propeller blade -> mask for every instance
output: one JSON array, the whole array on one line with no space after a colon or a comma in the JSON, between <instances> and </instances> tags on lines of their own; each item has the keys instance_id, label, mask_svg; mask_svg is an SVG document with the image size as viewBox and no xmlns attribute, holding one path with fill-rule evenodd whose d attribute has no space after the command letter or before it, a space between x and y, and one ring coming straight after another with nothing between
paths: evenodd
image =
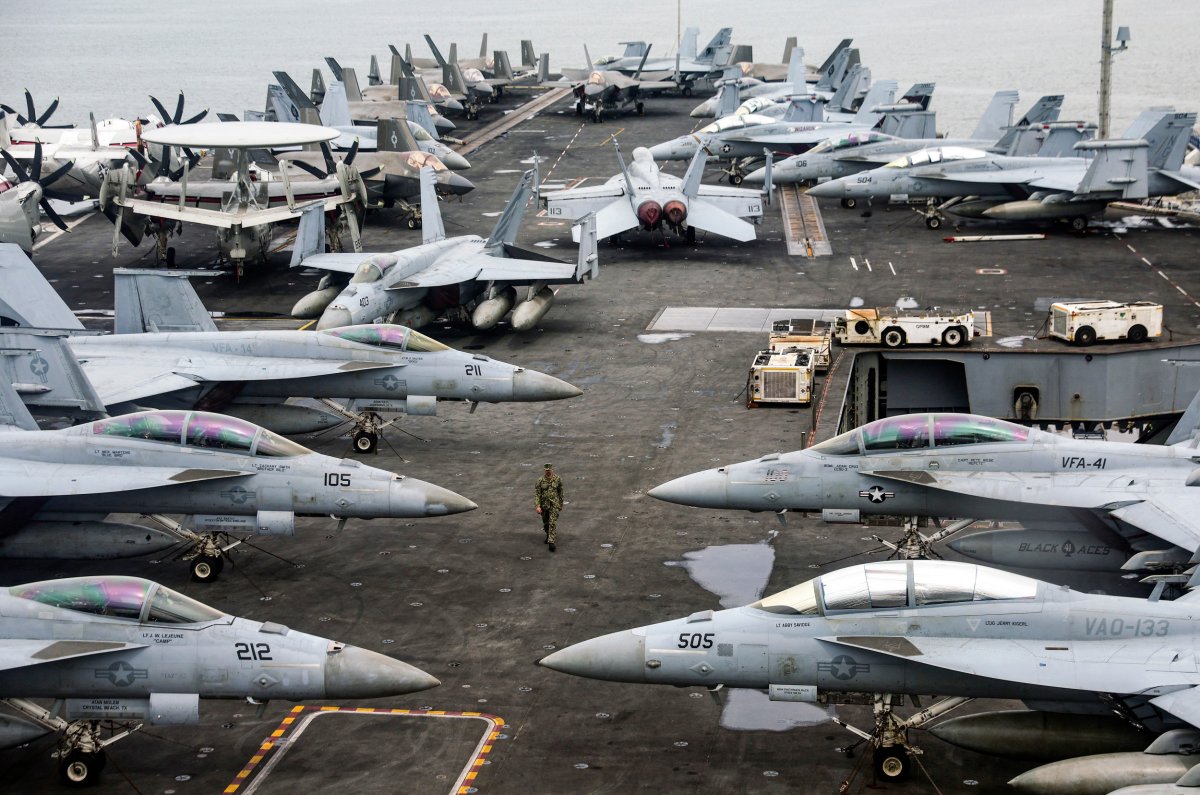
<instances>
[{"instance_id":1,"label":"propeller blade","mask_svg":"<svg viewBox=\"0 0 1200 795\"><path fill-rule=\"evenodd\" d=\"M179 124L181 120L185 101L184 94L181 90L178 97L174 115L171 118L171 122L175 124Z\"/></svg>"},{"instance_id":2,"label":"propeller blade","mask_svg":"<svg viewBox=\"0 0 1200 795\"><path fill-rule=\"evenodd\" d=\"M59 98L56 97L47 109L37 120L37 124L40 126L44 126L45 124L53 114L59 105Z\"/></svg>"},{"instance_id":3,"label":"propeller blade","mask_svg":"<svg viewBox=\"0 0 1200 795\"><path fill-rule=\"evenodd\" d=\"M347 166L351 165L359 150L360 143L360 139L356 137L348 153L343 161Z\"/></svg>"},{"instance_id":4,"label":"propeller blade","mask_svg":"<svg viewBox=\"0 0 1200 795\"><path fill-rule=\"evenodd\" d=\"M191 117L186 120L179 122L182 124L192 124L196 123L205 117L209 111L206 109Z\"/></svg>"},{"instance_id":5,"label":"propeller blade","mask_svg":"<svg viewBox=\"0 0 1200 795\"><path fill-rule=\"evenodd\" d=\"M34 121L36 118L36 112L32 96L29 90L25 89L25 96L28 112L27 116L30 122Z\"/></svg>"},{"instance_id":6,"label":"propeller blade","mask_svg":"<svg viewBox=\"0 0 1200 795\"><path fill-rule=\"evenodd\" d=\"M171 147L164 145L162 148L162 154L156 176L162 177L163 176L170 176L170 157Z\"/></svg>"},{"instance_id":7,"label":"propeller blade","mask_svg":"<svg viewBox=\"0 0 1200 795\"><path fill-rule=\"evenodd\" d=\"M53 185L57 180L70 171L74 164L73 161L68 161L62 165L49 175L44 178L38 180L41 185Z\"/></svg>"},{"instance_id":8,"label":"propeller blade","mask_svg":"<svg viewBox=\"0 0 1200 795\"><path fill-rule=\"evenodd\" d=\"M40 142L35 142L34 147L34 157L33 162L29 171L29 179L34 182L40 182L42 163L42 146Z\"/></svg>"},{"instance_id":9,"label":"propeller blade","mask_svg":"<svg viewBox=\"0 0 1200 795\"><path fill-rule=\"evenodd\" d=\"M140 152L135 149L130 149L128 153L135 161L139 169L143 169L149 164L149 160Z\"/></svg>"},{"instance_id":10,"label":"propeller blade","mask_svg":"<svg viewBox=\"0 0 1200 795\"><path fill-rule=\"evenodd\" d=\"M67 231L67 226L60 216L51 207L48 200L44 196L40 203L41 208L44 213L60 230Z\"/></svg>"},{"instance_id":11,"label":"propeller blade","mask_svg":"<svg viewBox=\"0 0 1200 795\"><path fill-rule=\"evenodd\" d=\"M170 123L170 116L160 101L153 96L149 96L150 100L155 107L164 123Z\"/></svg>"},{"instance_id":12,"label":"propeller blade","mask_svg":"<svg viewBox=\"0 0 1200 795\"><path fill-rule=\"evenodd\" d=\"M327 175L336 171L336 165L329 146L327 142L321 142L320 147L325 162Z\"/></svg>"},{"instance_id":13,"label":"propeller blade","mask_svg":"<svg viewBox=\"0 0 1200 795\"><path fill-rule=\"evenodd\" d=\"M383 167L377 166L358 173L362 179L370 179L383 171Z\"/></svg>"},{"instance_id":14,"label":"propeller blade","mask_svg":"<svg viewBox=\"0 0 1200 795\"><path fill-rule=\"evenodd\" d=\"M17 178L18 182L22 182L29 181L29 175L22 165L6 150L0 148L0 155L13 171Z\"/></svg>"},{"instance_id":15,"label":"propeller blade","mask_svg":"<svg viewBox=\"0 0 1200 795\"><path fill-rule=\"evenodd\" d=\"M301 160L293 160L295 159L287 161L289 162L317 179L323 179L328 178L329 174L306 162Z\"/></svg>"},{"instance_id":16,"label":"propeller blade","mask_svg":"<svg viewBox=\"0 0 1200 795\"><path fill-rule=\"evenodd\" d=\"M2 110L6 113L14 115L17 119L20 125L25 125L28 123L27 119L13 108L7 105L0 103L0 110Z\"/></svg>"}]
</instances>

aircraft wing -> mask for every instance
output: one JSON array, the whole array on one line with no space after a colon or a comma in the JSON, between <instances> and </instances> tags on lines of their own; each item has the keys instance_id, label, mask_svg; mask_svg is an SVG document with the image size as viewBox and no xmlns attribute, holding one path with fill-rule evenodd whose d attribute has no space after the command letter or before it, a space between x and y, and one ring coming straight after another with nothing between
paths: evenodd
<instances>
[{"instance_id":1,"label":"aircraft wing","mask_svg":"<svg viewBox=\"0 0 1200 795\"><path fill-rule=\"evenodd\" d=\"M250 227L292 220L300 217L303 208L290 209L286 204L257 210L229 212L205 209L187 205L181 208L177 202L162 202L143 199L121 199L117 202L137 214L227 229L235 226ZM343 201L341 195L325 197L325 212L334 209Z\"/></svg>"},{"instance_id":2,"label":"aircraft wing","mask_svg":"<svg viewBox=\"0 0 1200 795\"><path fill-rule=\"evenodd\" d=\"M127 650L146 648L146 644L139 644L107 641L32 639L11 638L0 640L0 670L10 670L70 659Z\"/></svg>"},{"instance_id":3,"label":"aircraft wing","mask_svg":"<svg viewBox=\"0 0 1200 795\"><path fill-rule=\"evenodd\" d=\"M578 219L591 212L599 212L614 201L623 198L626 192L622 185L605 184L544 193L542 197L546 203L548 217L552 219Z\"/></svg>"},{"instance_id":4,"label":"aircraft wing","mask_svg":"<svg viewBox=\"0 0 1200 795\"><path fill-rule=\"evenodd\" d=\"M140 363L131 358L118 362L106 358L81 359L82 369L105 406L112 406L152 396L165 394L196 386L197 379L173 372L154 362Z\"/></svg>"},{"instance_id":5,"label":"aircraft wing","mask_svg":"<svg viewBox=\"0 0 1200 795\"><path fill-rule=\"evenodd\" d=\"M0 497L46 497L109 493L178 485L208 480L249 476L249 471L160 466L121 466L115 458L111 464L81 464L13 459L0 457ZM47 442L47 450L53 450L52 443Z\"/></svg>"},{"instance_id":6,"label":"aircraft wing","mask_svg":"<svg viewBox=\"0 0 1200 795\"><path fill-rule=\"evenodd\" d=\"M1020 185L1033 189L1072 192L1076 189L1084 173L1071 168L1051 169L1016 169L981 171L967 171L923 170L919 173L914 171L913 178L942 180L989 185Z\"/></svg>"},{"instance_id":7,"label":"aircraft wing","mask_svg":"<svg viewBox=\"0 0 1200 795\"><path fill-rule=\"evenodd\" d=\"M367 261L372 255L368 253L321 253L308 256L303 259L303 266L317 268L323 270L353 274L363 262Z\"/></svg>"},{"instance_id":8,"label":"aircraft wing","mask_svg":"<svg viewBox=\"0 0 1200 795\"><path fill-rule=\"evenodd\" d=\"M1154 698L1149 701L1161 709L1174 715L1195 727L1200 728L1200 691L1195 687L1178 690Z\"/></svg>"},{"instance_id":9,"label":"aircraft wing","mask_svg":"<svg viewBox=\"0 0 1200 795\"><path fill-rule=\"evenodd\" d=\"M1134 644L1127 638L1081 641L1011 638L890 636L833 636L819 639L830 644L885 654L902 660L969 675L1009 682L1103 693L1136 693L1155 687L1197 683L1200 679L1195 670L1187 671L1184 662L1193 662L1190 644L1185 648L1175 638L1152 639ZM1200 712L1200 699L1180 696L1180 712Z\"/></svg>"},{"instance_id":10,"label":"aircraft wing","mask_svg":"<svg viewBox=\"0 0 1200 795\"><path fill-rule=\"evenodd\" d=\"M1086 509L1104 513L1191 552L1200 548L1200 495L1199 490L1181 485L1168 489L1158 488L1150 490L1127 475L1068 473L1037 474L1004 472L936 473L925 471L893 471L877 470L865 474L911 483L958 494L1002 501Z\"/></svg>"},{"instance_id":11,"label":"aircraft wing","mask_svg":"<svg viewBox=\"0 0 1200 795\"><path fill-rule=\"evenodd\" d=\"M572 283L576 281L576 265L572 263L551 262L492 256L479 252L456 257L449 261L441 262L424 272L410 276L399 288L444 286L473 280L485 282L524 283L542 282L549 283Z\"/></svg>"},{"instance_id":12,"label":"aircraft wing","mask_svg":"<svg viewBox=\"0 0 1200 795\"><path fill-rule=\"evenodd\" d=\"M727 212L713 204L699 199L693 199L688 202L687 224L703 231L713 232L741 242L754 240L756 236L753 225Z\"/></svg>"}]
</instances>

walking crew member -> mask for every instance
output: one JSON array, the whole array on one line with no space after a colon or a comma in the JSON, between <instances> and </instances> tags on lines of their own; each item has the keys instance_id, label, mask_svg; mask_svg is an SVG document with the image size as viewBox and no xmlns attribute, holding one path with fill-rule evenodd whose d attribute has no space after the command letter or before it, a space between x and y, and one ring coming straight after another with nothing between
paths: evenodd
<instances>
[{"instance_id":1,"label":"walking crew member","mask_svg":"<svg viewBox=\"0 0 1200 795\"><path fill-rule=\"evenodd\" d=\"M535 509L542 519L545 536L545 543L549 545L550 552L556 552L556 525L558 516L563 504L563 489L561 479L553 473L552 464L546 463L544 467L544 474L537 482L535 486Z\"/></svg>"}]
</instances>

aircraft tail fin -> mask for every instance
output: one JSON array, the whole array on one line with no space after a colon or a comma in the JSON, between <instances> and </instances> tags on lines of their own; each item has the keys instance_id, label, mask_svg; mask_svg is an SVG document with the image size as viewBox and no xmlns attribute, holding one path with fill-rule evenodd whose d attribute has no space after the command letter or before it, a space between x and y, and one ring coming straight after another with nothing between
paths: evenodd
<instances>
[{"instance_id":1,"label":"aircraft tail fin","mask_svg":"<svg viewBox=\"0 0 1200 795\"><path fill-rule=\"evenodd\" d=\"M1075 146L1082 141L1093 140L1096 127L1087 124L1065 125L1052 125L1048 130L1039 124L1030 128L1029 140L1035 147L1032 154L1039 157L1078 157Z\"/></svg>"},{"instance_id":2,"label":"aircraft tail fin","mask_svg":"<svg viewBox=\"0 0 1200 795\"><path fill-rule=\"evenodd\" d=\"M1134 121L1124 137L1128 139L1138 138L1143 139L1149 144L1147 159L1147 167L1167 171L1178 171L1183 164L1187 153L1188 140L1197 119L1196 112L1175 112L1171 110L1158 109L1144 112Z\"/></svg>"},{"instance_id":3,"label":"aircraft tail fin","mask_svg":"<svg viewBox=\"0 0 1200 795\"><path fill-rule=\"evenodd\" d=\"M590 56L586 43L582 46L584 46L587 69L589 73L594 71L594 67L593 62Z\"/></svg>"},{"instance_id":4,"label":"aircraft tail fin","mask_svg":"<svg viewBox=\"0 0 1200 795\"><path fill-rule=\"evenodd\" d=\"M976 140L986 140L991 141L999 139L1007 128L1012 124L1013 112L1019 97L1019 92L1015 90L1002 90L996 92L980 118L970 137Z\"/></svg>"},{"instance_id":5,"label":"aircraft tail fin","mask_svg":"<svg viewBox=\"0 0 1200 795\"><path fill-rule=\"evenodd\" d=\"M486 250L496 256L500 256L505 244L514 244L531 196L537 186L538 174L535 155L535 167L524 172L509 201L487 239Z\"/></svg>"},{"instance_id":6,"label":"aircraft tail fin","mask_svg":"<svg viewBox=\"0 0 1200 795\"><path fill-rule=\"evenodd\" d=\"M859 93L868 88L871 81L871 71L860 64L855 64L833 94L828 104L832 108L848 111L852 109ZM865 108L865 99L863 104Z\"/></svg>"},{"instance_id":7,"label":"aircraft tail fin","mask_svg":"<svg viewBox=\"0 0 1200 795\"><path fill-rule=\"evenodd\" d=\"M423 166L420 172L420 197L422 217L422 243L426 244L440 241L446 238L445 228L440 212L439 201L436 190L434 171L431 166Z\"/></svg>"},{"instance_id":8,"label":"aircraft tail fin","mask_svg":"<svg viewBox=\"0 0 1200 795\"><path fill-rule=\"evenodd\" d=\"M50 329L81 330L85 328L20 246L14 243L2 243L0 247L0 326L17 326Z\"/></svg>"},{"instance_id":9,"label":"aircraft tail fin","mask_svg":"<svg viewBox=\"0 0 1200 795\"><path fill-rule=\"evenodd\" d=\"M535 53L532 41L524 38L521 42L521 63L523 67L531 68L538 64L538 59Z\"/></svg>"},{"instance_id":10,"label":"aircraft tail fin","mask_svg":"<svg viewBox=\"0 0 1200 795\"><path fill-rule=\"evenodd\" d=\"M1023 130L1034 124L1051 123L1058 120L1064 98L1064 95L1047 95L1038 99L1030 109L1019 120L1002 130L1001 134L996 140L996 144L992 147L994 151L1012 154L1018 139L1022 134Z\"/></svg>"},{"instance_id":11,"label":"aircraft tail fin","mask_svg":"<svg viewBox=\"0 0 1200 795\"><path fill-rule=\"evenodd\" d=\"M1196 447L1200 439L1200 391L1192 399L1166 441L1165 445L1176 445L1190 447Z\"/></svg>"},{"instance_id":12,"label":"aircraft tail fin","mask_svg":"<svg viewBox=\"0 0 1200 795\"><path fill-rule=\"evenodd\" d=\"M68 342L70 331L5 328L0 331L0 431L37 430L37 426L29 412L33 410L83 421L98 419L106 415L104 403L88 380Z\"/></svg>"},{"instance_id":13,"label":"aircraft tail fin","mask_svg":"<svg viewBox=\"0 0 1200 795\"><path fill-rule=\"evenodd\" d=\"M298 267L311 255L324 253L326 247L324 205L322 201L315 201L301 211L299 222L291 259L289 267Z\"/></svg>"},{"instance_id":14,"label":"aircraft tail fin","mask_svg":"<svg viewBox=\"0 0 1200 795\"><path fill-rule=\"evenodd\" d=\"M638 80L640 77L651 50L652 44L646 46L636 71L633 76L633 80Z\"/></svg>"},{"instance_id":15,"label":"aircraft tail fin","mask_svg":"<svg viewBox=\"0 0 1200 795\"><path fill-rule=\"evenodd\" d=\"M352 122L345 86L341 81L333 81L328 86L325 97L320 110L320 123L326 126L350 126Z\"/></svg>"},{"instance_id":16,"label":"aircraft tail fin","mask_svg":"<svg viewBox=\"0 0 1200 795\"><path fill-rule=\"evenodd\" d=\"M28 409L13 385L14 379L0 367L0 432L27 431L35 431L40 430ZM5 330L0 335L0 352L6 353L13 352L14 356L4 356L4 364L10 364L8 360L16 358L17 352L28 349L22 344L28 335L23 333L13 334L11 330ZM44 361L45 357L33 348L33 355Z\"/></svg>"},{"instance_id":17,"label":"aircraft tail fin","mask_svg":"<svg viewBox=\"0 0 1200 795\"><path fill-rule=\"evenodd\" d=\"M614 136L613 141L614 148L624 180L629 200L632 202L636 202L636 191L634 187L630 173L621 153L619 143Z\"/></svg>"},{"instance_id":18,"label":"aircraft tail fin","mask_svg":"<svg viewBox=\"0 0 1200 795\"><path fill-rule=\"evenodd\" d=\"M765 160L764 173L764 183L762 193L764 197L764 201L769 207L773 202L773 176L774 154L770 149L764 148L764 156Z\"/></svg>"},{"instance_id":19,"label":"aircraft tail fin","mask_svg":"<svg viewBox=\"0 0 1200 795\"><path fill-rule=\"evenodd\" d=\"M804 61L805 54L804 49L796 46L796 37L790 37L785 52L786 57L785 61L788 65L787 81L792 87L793 93L806 90L806 67Z\"/></svg>"},{"instance_id":20,"label":"aircraft tail fin","mask_svg":"<svg viewBox=\"0 0 1200 795\"><path fill-rule=\"evenodd\" d=\"M408 124L406 116L389 119L381 119L378 123L378 130L377 145L378 151L390 151L409 152L418 151L419 147Z\"/></svg>"},{"instance_id":21,"label":"aircraft tail fin","mask_svg":"<svg viewBox=\"0 0 1200 795\"><path fill-rule=\"evenodd\" d=\"M697 59L699 28L693 27L687 27L684 32L678 48L678 53L682 58L693 59ZM718 40L714 39L714 43Z\"/></svg>"},{"instance_id":22,"label":"aircraft tail fin","mask_svg":"<svg viewBox=\"0 0 1200 795\"><path fill-rule=\"evenodd\" d=\"M273 74L282 90L290 101L297 109L297 113L278 117L278 121L295 121L299 116L299 108L316 108L315 103L286 72L276 70ZM327 91L322 78L320 79L320 91L322 98ZM316 88L316 84L320 74L319 70L314 70L314 92Z\"/></svg>"},{"instance_id":23,"label":"aircraft tail fin","mask_svg":"<svg viewBox=\"0 0 1200 795\"><path fill-rule=\"evenodd\" d=\"M502 50L496 50L493 54L493 72L495 77L511 80L515 78L507 52Z\"/></svg>"},{"instance_id":24,"label":"aircraft tail fin","mask_svg":"<svg viewBox=\"0 0 1200 795\"><path fill-rule=\"evenodd\" d=\"M405 114L408 120L414 122L424 129L436 140L441 140L438 133L428 104L422 101L407 101L405 104Z\"/></svg>"},{"instance_id":25,"label":"aircraft tail fin","mask_svg":"<svg viewBox=\"0 0 1200 795\"><path fill-rule=\"evenodd\" d=\"M733 115L736 111L740 103L740 96L739 89L735 81L730 81L722 84L718 90L716 111L714 115L718 119Z\"/></svg>"},{"instance_id":26,"label":"aircraft tail fin","mask_svg":"<svg viewBox=\"0 0 1200 795\"><path fill-rule=\"evenodd\" d=\"M311 102L315 105L320 104L323 100L325 92L325 84L322 73L319 68L313 68L309 97Z\"/></svg>"},{"instance_id":27,"label":"aircraft tail fin","mask_svg":"<svg viewBox=\"0 0 1200 795\"><path fill-rule=\"evenodd\" d=\"M854 122L874 125L882 115L872 110L877 106L893 104L898 86L897 82L893 80L882 80L874 83L866 95L859 110L854 117Z\"/></svg>"},{"instance_id":28,"label":"aircraft tail fin","mask_svg":"<svg viewBox=\"0 0 1200 795\"><path fill-rule=\"evenodd\" d=\"M368 85L371 86L381 85L383 83L377 56L373 54L370 57L368 76Z\"/></svg>"},{"instance_id":29,"label":"aircraft tail fin","mask_svg":"<svg viewBox=\"0 0 1200 795\"><path fill-rule=\"evenodd\" d=\"M847 38L842 40L830 53L820 66L818 70L820 74L825 75L842 55L844 51L849 50L853 40L852 38Z\"/></svg>"},{"instance_id":30,"label":"aircraft tail fin","mask_svg":"<svg viewBox=\"0 0 1200 795\"><path fill-rule=\"evenodd\" d=\"M936 84L931 82L916 84L912 87L901 97L902 101L913 104L919 105L922 110L928 110Z\"/></svg>"},{"instance_id":31,"label":"aircraft tail fin","mask_svg":"<svg viewBox=\"0 0 1200 795\"><path fill-rule=\"evenodd\" d=\"M754 63L754 58L752 45L743 44L732 47L732 54L728 61L730 63Z\"/></svg>"},{"instance_id":32,"label":"aircraft tail fin","mask_svg":"<svg viewBox=\"0 0 1200 795\"><path fill-rule=\"evenodd\" d=\"M482 59L486 58L487 48L488 35L485 31L482 36L479 54L479 58Z\"/></svg>"},{"instance_id":33,"label":"aircraft tail fin","mask_svg":"<svg viewBox=\"0 0 1200 795\"><path fill-rule=\"evenodd\" d=\"M582 282L586 279L597 279L599 268L598 247L598 238L595 213L588 213L576 222L579 229L577 264L575 275L577 281Z\"/></svg>"},{"instance_id":34,"label":"aircraft tail fin","mask_svg":"<svg viewBox=\"0 0 1200 795\"><path fill-rule=\"evenodd\" d=\"M698 147L696 152L691 161L680 184L682 194L690 199L698 195L699 189L708 155L704 147Z\"/></svg>"},{"instance_id":35,"label":"aircraft tail fin","mask_svg":"<svg viewBox=\"0 0 1200 795\"><path fill-rule=\"evenodd\" d=\"M428 102L431 101L428 93L428 89L425 85L423 80L419 78L406 76L400 78L398 87L400 98L406 100L416 100Z\"/></svg>"},{"instance_id":36,"label":"aircraft tail fin","mask_svg":"<svg viewBox=\"0 0 1200 795\"><path fill-rule=\"evenodd\" d=\"M549 53L542 53L538 60L537 84L541 85L550 81Z\"/></svg>"},{"instance_id":37,"label":"aircraft tail fin","mask_svg":"<svg viewBox=\"0 0 1200 795\"><path fill-rule=\"evenodd\" d=\"M10 128L11 123L6 112L0 109L0 149L7 149L11 147Z\"/></svg>"},{"instance_id":38,"label":"aircraft tail fin","mask_svg":"<svg viewBox=\"0 0 1200 795\"><path fill-rule=\"evenodd\" d=\"M1149 147L1144 139L1108 139L1076 143L1075 150L1094 153L1086 171L1075 191L1077 195L1087 198L1139 199L1148 197L1148 173L1147 160Z\"/></svg>"},{"instance_id":39,"label":"aircraft tail fin","mask_svg":"<svg viewBox=\"0 0 1200 795\"><path fill-rule=\"evenodd\" d=\"M816 86L816 90L828 92L836 90L854 67L860 63L860 58L857 48L849 47L850 39L846 39L834 50L822 65Z\"/></svg>"},{"instance_id":40,"label":"aircraft tail fin","mask_svg":"<svg viewBox=\"0 0 1200 795\"><path fill-rule=\"evenodd\" d=\"M448 62L452 64L458 64L457 44L453 42L450 45L448 56Z\"/></svg>"},{"instance_id":41,"label":"aircraft tail fin","mask_svg":"<svg viewBox=\"0 0 1200 795\"><path fill-rule=\"evenodd\" d=\"M438 65L444 68L448 63L429 35L425 33L424 37Z\"/></svg>"},{"instance_id":42,"label":"aircraft tail fin","mask_svg":"<svg viewBox=\"0 0 1200 795\"><path fill-rule=\"evenodd\" d=\"M342 68L339 62L335 58L326 56L324 59L327 65L330 69L334 79L337 80L343 80Z\"/></svg>"},{"instance_id":43,"label":"aircraft tail fin","mask_svg":"<svg viewBox=\"0 0 1200 795\"><path fill-rule=\"evenodd\" d=\"M731 54L732 28L726 27L720 29L700 53L695 54L693 45L693 56L684 57L693 57L699 62L706 62L718 65L725 65L719 62L719 58L722 54L727 58ZM680 51L683 52L683 46Z\"/></svg>"},{"instance_id":44,"label":"aircraft tail fin","mask_svg":"<svg viewBox=\"0 0 1200 795\"><path fill-rule=\"evenodd\" d=\"M401 64L403 60L402 56L394 45L389 45L390 54L389 77L389 83L394 85L398 84L403 74L403 70Z\"/></svg>"},{"instance_id":45,"label":"aircraft tail fin","mask_svg":"<svg viewBox=\"0 0 1200 795\"><path fill-rule=\"evenodd\" d=\"M195 275L211 275L211 271L152 270L116 268L114 272L115 287L114 292L115 302L114 333L175 332L217 331L214 322L190 283L189 277Z\"/></svg>"},{"instance_id":46,"label":"aircraft tail fin","mask_svg":"<svg viewBox=\"0 0 1200 795\"><path fill-rule=\"evenodd\" d=\"M785 44L781 61L784 64L791 64L794 51L797 48L798 40L796 36L790 36L785 40Z\"/></svg>"},{"instance_id":47,"label":"aircraft tail fin","mask_svg":"<svg viewBox=\"0 0 1200 795\"><path fill-rule=\"evenodd\" d=\"M443 74L443 83L448 90L452 93L462 95L467 94L467 87L461 69L457 63L448 63L442 66Z\"/></svg>"},{"instance_id":48,"label":"aircraft tail fin","mask_svg":"<svg viewBox=\"0 0 1200 795\"><path fill-rule=\"evenodd\" d=\"M89 112L89 126L92 151L96 151L100 148L97 124L94 112Z\"/></svg>"},{"instance_id":49,"label":"aircraft tail fin","mask_svg":"<svg viewBox=\"0 0 1200 795\"><path fill-rule=\"evenodd\" d=\"M900 138L911 139L933 139L937 137L936 128L936 111L916 111L914 112L892 113L885 114L879 126L880 132Z\"/></svg>"},{"instance_id":50,"label":"aircraft tail fin","mask_svg":"<svg viewBox=\"0 0 1200 795\"><path fill-rule=\"evenodd\" d=\"M796 96L791 99L783 117L783 122L820 122L824 120L824 104L810 96Z\"/></svg>"},{"instance_id":51,"label":"aircraft tail fin","mask_svg":"<svg viewBox=\"0 0 1200 795\"><path fill-rule=\"evenodd\" d=\"M355 69L347 67L342 70L342 75L341 79L345 90L347 101L356 102L362 101L362 95L359 83L357 79Z\"/></svg>"}]
</instances>

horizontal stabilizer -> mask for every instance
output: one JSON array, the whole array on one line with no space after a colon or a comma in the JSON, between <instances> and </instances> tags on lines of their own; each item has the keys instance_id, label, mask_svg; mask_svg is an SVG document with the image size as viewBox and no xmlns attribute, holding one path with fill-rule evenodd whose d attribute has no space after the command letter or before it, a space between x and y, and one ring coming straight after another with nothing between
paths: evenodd
<instances>
[{"instance_id":1,"label":"horizontal stabilizer","mask_svg":"<svg viewBox=\"0 0 1200 795\"><path fill-rule=\"evenodd\" d=\"M704 231L716 233L728 238L742 242L754 240L756 236L754 226L746 221L733 215L702 199L690 199L688 206L687 225Z\"/></svg>"},{"instance_id":2,"label":"horizontal stabilizer","mask_svg":"<svg viewBox=\"0 0 1200 795\"><path fill-rule=\"evenodd\" d=\"M6 319L13 322L2 324L45 329L83 329L84 327L18 244L4 243L0 245L0 319Z\"/></svg>"},{"instance_id":3,"label":"horizontal stabilizer","mask_svg":"<svg viewBox=\"0 0 1200 795\"><path fill-rule=\"evenodd\" d=\"M201 273L211 276L211 272L191 272L114 268L115 290L115 307L114 330L116 334L177 331L217 331L215 324L190 283L188 276Z\"/></svg>"}]
</instances>

